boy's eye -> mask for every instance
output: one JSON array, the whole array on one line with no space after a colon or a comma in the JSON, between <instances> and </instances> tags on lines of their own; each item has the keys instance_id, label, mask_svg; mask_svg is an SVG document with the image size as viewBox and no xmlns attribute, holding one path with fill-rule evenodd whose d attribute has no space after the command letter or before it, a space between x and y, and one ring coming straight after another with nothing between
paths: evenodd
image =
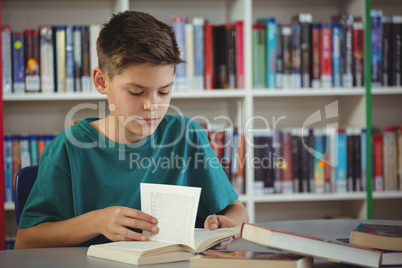
<instances>
[{"instance_id":1,"label":"boy's eye","mask_svg":"<svg viewBox=\"0 0 402 268\"><path fill-rule=\"evenodd\" d=\"M136 93L136 92L129 91L129 95L130 94L134 96L140 96L144 93L142 92Z\"/></svg>"},{"instance_id":2,"label":"boy's eye","mask_svg":"<svg viewBox=\"0 0 402 268\"><path fill-rule=\"evenodd\" d=\"M159 92L159 94L164 96L169 94L171 92L168 91L166 92Z\"/></svg>"}]
</instances>

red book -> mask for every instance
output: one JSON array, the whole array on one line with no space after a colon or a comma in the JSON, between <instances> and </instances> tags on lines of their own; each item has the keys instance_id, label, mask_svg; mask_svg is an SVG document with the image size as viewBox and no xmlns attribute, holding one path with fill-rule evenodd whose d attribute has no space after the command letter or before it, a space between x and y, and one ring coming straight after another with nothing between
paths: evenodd
<instances>
[{"instance_id":1,"label":"red book","mask_svg":"<svg viewBox=\"0 0 402 268\"><path fill-rule=\"evenodd\" d=\"M384 189L383 172L383 138L382 134L374 134L373 137L373 175L374 180L373 187L374 191L383 191Z\"/></svg>"},{"instance_id":2,"label":"red book","mask_svg":"<svg viewBox=\"0 0 402 268\"><path fill-rule=\"evenodd\" d=\"M314 88L319 88L320 86L320 34L320 24L314 24L312 26L311 34L312 38L311 40L312 44L312 74L311 87Z\"/></svg>"},{"instance_id":3,"label":"red book","mask_svg":"<svg viewBox=\"0 0 402 268\"><path fill-rule=\"evenodd\" d=\"M213 45L214 47L213 40L213 32L214 26L211 24L204 24L204 86L205 90L209 90L213 89L214 81L214 58Z\"/></svg>"},{"instance_id":4,"label":"red book","mask_svg":"<svg viewBox=\"0 0 402 268\"><path fill-rule=\"evenodd\" d=\"M321 60L320 64L321 68L321 86L325 88L332 87L332 34L331 25L329 24L322 24L321 28L320 43L320 56Z\"/></svg>"},{"instance_id":5,"label":"red book","mask_svg":"<svg viewBox=\"0 0 402 268\"><path fill-rule=\"evenodd\" d=\"M354 22L353 25L353 62L354 66L353 70L354 74L353 76L354 80L354 84L352 84L356 87L362 87L364 84L364 31L362 22Z\"/></svg>"},{"instance_id":6,"label":"red book","mask_svg":"<svg viewBox=\"0 0 402 268\"><path fill-rule=\"evenodd\" d=\"M243 21L236 21L236 84L238 89L244 89L244 56L243 58L244 53L243 46Z\"/></svg>"}]
</instances>

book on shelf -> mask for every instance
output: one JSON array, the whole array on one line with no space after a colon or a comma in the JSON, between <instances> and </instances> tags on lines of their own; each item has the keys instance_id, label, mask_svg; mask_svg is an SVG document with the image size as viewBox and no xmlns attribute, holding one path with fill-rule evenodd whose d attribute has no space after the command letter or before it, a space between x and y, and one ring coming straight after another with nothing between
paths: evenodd
<instances>
[{"instance_id":1,"label":"book on shelf","mask_svg":"<svg viewBox=\"0 0 402 268\"><path fill-rule=\"evenodd\" d=\"M362 246L376 249L392 251L399 251L402 259L402 226L392 225L385 225L364 223L360 223L357 227L352 230L350 234L350 238L349 242L354 245Z\"/></svg>"},{"instance_id":2,"label":"book on shelf","mask_svg":"<svg viewBox=\"0 0 402 268\"><path fill-rule=\"evenodd\" d=\"M392 56L393 54L392 61L392 85L395 86L401 86L402 84L402 51L402 16L392 16L392 36L393 40L392 49Z\"/></svg>"},{"instance_id":3,"label":"book on shelf","mask_svg":"<svg viewBox=\"0 0 402 268\"><path fill-rule=\"evenodd\" d=\"M2 25L1 28L1 32L2 66L2 82L3 94L8 94L12 92L12 86L13 81L12 76L13 72L12 71L12 46L11 48L12 42L12 34L10 26L6 25Z\"/></svg>"},{"instance_id":4,"label":"book on shelf","mask_svg":"<svg viewBox=\"0 0 402 268\"><path fill-rule=\"evenodd\" d=\"M262 23L253 24L252 36L253 50L252 48L253 62L253 88L264 88L266 85L266 75L265 71L266 61L266 25Z\"/></svg>"},{"instance_id":5,"label":"book on shelf","mask_svg":"<svg viewBox=\"0 0 402 268\"><path fill-rule=\"evenodd\" d=\"M279 267L284 268L313 268L313 258L290 253L255 252L245 251L230 251L210 250L196 255L190 259L190 268L199 268L203 267L216 268L241 268L245 267L262 268L275 268Z\"/></svg>"},{"instance_id":6,"label":"book on shelf","mask_svg":"<svg viewBox=\"0 0 402 268\"><path fill-rule=\"evenodd\" d=\"M382 11L378 10L371 10L370 17L371 15L371 73L371 83L373 87L381 86L381 73L382 51L381 47L382 43Z\"/></svg>"},{"instance_id":7,"label":"book on shelf","mask_svg":"<svg viewBox=\"0 0 402 268\"><path fill-rule=\"evenodd\" d=\"M244 223L241 229L241 238L262 246L280 249L285 252L290 252L303 255L311 256L331 261L368 267L379 267L382 263L382 252L374 249L358 246L336 240L326 239L304 234L276 229L259 225Z\"/></svg>"},{"instance_id":8,"label":"book on shelf","mask_svg":"<svg viewBox=\"0 0 402 268\"><path fill-rule=\"evenodd\" d=\"M201 229L194 229L201 188L195 187L141 183L141 210L157 218L159 231L157 234L151 233L144 231L149 237L150 241L135 241L113 242L102 244L92 245L88 248L87 255L125 263L139 265L171 262L189 260L195 253L202 252L224 240L239 234L240 227L230 228L223 228L215 230Z\"/></svg>"},{"instance_id":9,"label":"book on shelf","mask_svg":"<svg viewBox=\"0 0 402 268\"><path fill-rule=\"evenodd\" d=\"M364 27L361 18L356 18L353 23L353 79L353 86L356 87L362 87L364 84Z\"/></svg>"}]
</instances>

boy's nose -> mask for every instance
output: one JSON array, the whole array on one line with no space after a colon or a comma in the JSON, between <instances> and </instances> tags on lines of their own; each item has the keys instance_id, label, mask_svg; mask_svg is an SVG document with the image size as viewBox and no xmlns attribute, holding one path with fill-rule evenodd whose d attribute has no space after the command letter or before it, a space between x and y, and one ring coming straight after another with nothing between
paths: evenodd
<instances>
[{"instance_id":1,"label":"boy's nose","mask_svg":"<svg viewBox=\"0 0 402 268\"><path fill-rule=\"evenodd\" d=\"M144 110L148 110L152 111L158 109L158 104L156 103L150 102L152 101L146 101L148 102L144 102Z\"/></svg>"}]
</instances>

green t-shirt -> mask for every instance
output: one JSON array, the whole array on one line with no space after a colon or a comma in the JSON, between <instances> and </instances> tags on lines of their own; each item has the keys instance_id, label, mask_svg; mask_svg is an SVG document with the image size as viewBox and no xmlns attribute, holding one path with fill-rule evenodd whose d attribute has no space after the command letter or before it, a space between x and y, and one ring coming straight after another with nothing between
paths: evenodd
<instances>
[{"instance_id":1,"label":"green t-shirt","mask_svg":"<svg viewBox=\"0 0 402 268\"><path fill-rule=\"evenodd\" d=\"M116 143L106 138L89 124L99 118L85 118L77 124L66 129L51 142L42 153L37 179L29 196L19 221L19 228L28 228L44 222L52 222L66 220L97 209L101 209L110 206L125 206L141 210L140 195L140 182L193 186L202 188L197 217L203 219L212 214L219 212L238 198L219 162L210 146L206 133L196 122L186 117L166 115L154 133L142 141L131 144L124 144ZM101 236L82 245L86 245L107 241L105 237Z\"/></svg>"}]
</instances>

